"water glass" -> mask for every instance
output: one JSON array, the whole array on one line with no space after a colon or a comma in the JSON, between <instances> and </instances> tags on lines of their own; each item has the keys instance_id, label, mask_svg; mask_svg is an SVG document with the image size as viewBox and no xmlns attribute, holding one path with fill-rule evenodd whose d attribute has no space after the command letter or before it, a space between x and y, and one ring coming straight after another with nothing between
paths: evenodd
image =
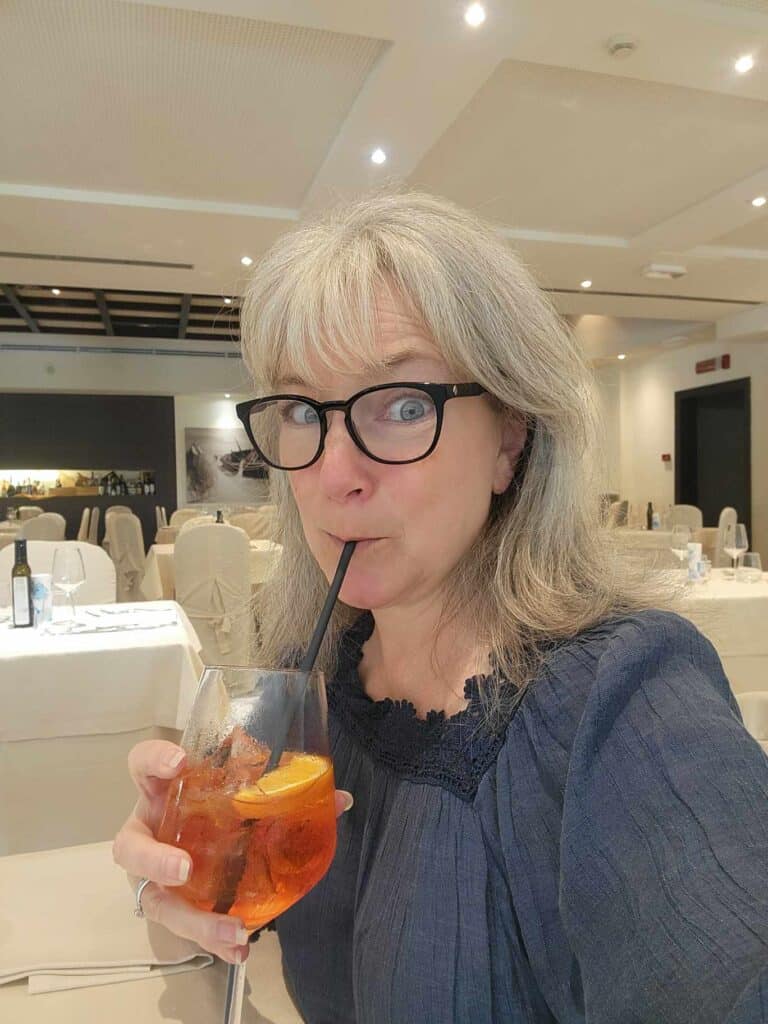
<instances>
[{"instance_id":1,"label":"water glass","mask_svg":"<svg viewBox=\"0 0 768 1024\"><path fill-rule=\"evenodd\" d=\"M762 581L762 568L760 556L757 552L745 552L742 557L742 563L736 572L736 576L739 581L753 583Z\"/></svg>"},{"instance_id":2,"label":"water glass","mask_svg":"<svg viewBox=\"0 0 768 1024\"><path fill-rule=\"evenodd\" d=\"M730 570L726 569L724 575L729 578L734 577L739 556L748 551L749 547L746 528L744 524L740 523L736 524L728 523L725 528L725 533L723 547L724 552L732 559L732 566Z\"/></svg>"}]
</instances>

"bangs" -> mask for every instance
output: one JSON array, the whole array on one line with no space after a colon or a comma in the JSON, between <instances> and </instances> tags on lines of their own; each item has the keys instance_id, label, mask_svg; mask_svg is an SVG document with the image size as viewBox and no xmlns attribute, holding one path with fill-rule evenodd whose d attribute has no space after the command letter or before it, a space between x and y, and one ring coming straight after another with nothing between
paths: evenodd
<instances>
[{"instance_id":1,"label":"bangs","mask_svg":"<svg viewBox=\"0 0 768 1024\"><path fill-rule=\"evenodd\" d=\"M261 266L246 297L243 309L244 358L257 385L274 391L284 384L299 383L317 387L323 374L332 373L359 375L381 372L386 366L379 349L377 298L383 293L397 299L419 323L424 321L413 300L385 269L386 262L370 238L358 236L342 245L304 245L297 251L289 246L271 266Z\"/></svg>"}]
</instances>

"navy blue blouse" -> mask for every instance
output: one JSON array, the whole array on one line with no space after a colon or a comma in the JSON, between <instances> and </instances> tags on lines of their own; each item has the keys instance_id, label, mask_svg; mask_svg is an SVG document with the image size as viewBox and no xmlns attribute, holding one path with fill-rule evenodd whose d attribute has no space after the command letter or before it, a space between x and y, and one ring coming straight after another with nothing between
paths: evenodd
<instances>
[{"instance_id":1,"label":"navy blue blouse","mask_svg":"<svg viewBox=\"0 0 768 1024\"><path fill-rule=\"evenodd\" d=\"M352 791L356 804L339 819L338 850L326 878L277 921L286 983L308 1024L516 1024L522 1022L573 1024L755 1024L768 1021L768 758L745 730L715 651L690 623L674 614L652 611L613 621L553 648L541 673L509 707L495 732L483 724L478 678L467 681L468 708L449 719L436 712L421 720L408 702L372 701L365 693L356 670L374 621L366 612L345 637L338 673L328 689L332 754L338 787Z\"/></svg>"}]
</instances>

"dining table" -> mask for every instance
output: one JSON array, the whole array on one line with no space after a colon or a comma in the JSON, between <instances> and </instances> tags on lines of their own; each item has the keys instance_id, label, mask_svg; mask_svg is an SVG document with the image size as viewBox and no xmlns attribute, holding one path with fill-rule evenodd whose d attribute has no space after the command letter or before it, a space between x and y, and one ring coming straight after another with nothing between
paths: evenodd
<instances>
[{"instance_id":1,"label":"dining table","mask_svg":"<svg viewBox=\"0 0 768 1024\"><path fill-rule=\"evenodd\" d=\"M175 580L173 558L175 544L153 544L146 556L144 577L141 587L142 592L148 600L171 599L175 598ZM274 565L282 550L281 546L267 540L249 540L249 568L251 585L256 586L261 584L271 572Z\"/></svg>"},{"instance_id":2,"label":"dining table","mask_svg":"<svg viewBox=\"0 0 768 1024\"><path fill-rule=\"evenodd\" d=\"M696 625L713 644L720 658L733 690L735 694L768 690L768 574L762 574L754 581L749 581L750 571L739 568L733 575L729 569L713 569L708 580L687 584L682 600L681 613Z\"/></svg>"},{"instance_id":3,"label":"dining table","mask_svg":"<svg viewBox=\"0 0 768 1024\"><path fill-rule=\"evenodd\" d=\"M194 698L202 668L199 639L182 608L173 601L78 606L74 623L67 607L54 607L54 621L35 628L13 629L7 613L0 623L0 855L102 840L112 836L135 804L136 793L127 771L127 753L138 740L156 738L178 741Z\"/></svg>"}]
</instances>

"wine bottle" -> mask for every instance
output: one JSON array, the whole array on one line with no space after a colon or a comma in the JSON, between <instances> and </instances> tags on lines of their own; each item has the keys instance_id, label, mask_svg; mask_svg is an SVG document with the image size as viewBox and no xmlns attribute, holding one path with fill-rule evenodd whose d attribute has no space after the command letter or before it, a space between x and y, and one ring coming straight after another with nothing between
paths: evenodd
<instances>
[{"instance_id":1,"label":"wine bottle","mask_svg":"<svg viewBox=\"0 0 768 1024\"><path fill-rule=\"evenodd\" d=\"M648 531L653 530L653 509L652 502L649 501L647 505L646 516L646 527Z\"/></svg>"},{"instance_id":2,"label":"wine bottle","mask_svg":"<svg viewBox=\"0 0 768 1024\"><path fill-rule=\"evenodd\" d=\"M13 623L14 627L31 627L33 623L32 591L31 582L31 570L27 560L27 539L16 539L15 543L15 563L11 571L12 609Z\"/></svg>"},{"instance_id":3,"label":"wine bottle","mask_svg":"<svg viewBox=\"0 0 768 1024\"><path fill-rule=\"evenodd\" d=\"M216 523L218 523L223 524L224 522L223 514L221 509L216 510Z\"/></svg>"}]
</instances>

